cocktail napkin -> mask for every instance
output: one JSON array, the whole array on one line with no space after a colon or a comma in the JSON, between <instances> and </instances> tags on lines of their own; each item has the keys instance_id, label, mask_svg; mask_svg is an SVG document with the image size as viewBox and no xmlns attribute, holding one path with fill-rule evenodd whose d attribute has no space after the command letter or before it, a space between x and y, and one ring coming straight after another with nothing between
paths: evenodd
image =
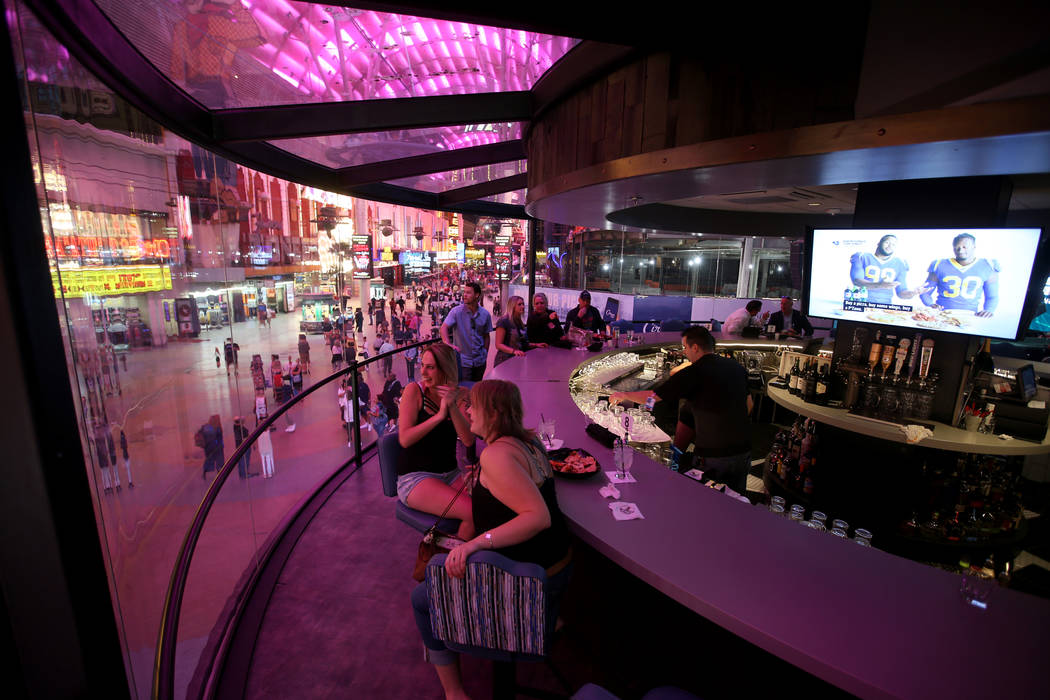
<instances>
[{"instance_id":1,"label":"cocktail napkin","mask_svg":"<svg viewBox=\"0 0 1050 700\"><path fill-rule=\"evenodd\" d=\"M636 479L628 472L623 478L618 471L607 471L605 473L610 484L623 484L636 483Z\"/></svg>"},{"instance_id":2,"label":"cocktail napkin","mask_svg":"<svg viewBox=\"0 0 1050 700\"><path fill-rule=\"evenodd\" d=\"M932 431L920 425L911 424L898 426L905 435L907 444L915 444L928 437L933 435Z\"/></svg>"},{"instance_id":3,"label":"cocktail napkin","mask_svg":"<svg viewBox=\"0 0 1050 700\"><path fill-rule=\"evenodd\" d=\"M618 499L621 495L619 490L611 483L604 486L599 489L599 494L606 498L614 498Z\"/></svg>"},{"instance_id":4,"label":"cocktail napkin","mask_svg":"<svg viewBox=\"0 0 1050 700\"><path fill-rule=\"evenodd\" d=\"M551 451L559 449L564 446L564 440L556 438L551 438L548 443L548 438L544 437L540 439L547 451Z\"/></svg>"},{"instance_id":5,"label":"cocktail napkin","mask_svg":"<svg viewBox=\"0 0 1050 700\"><path fill-rule=\"evenodd\" d=\"M615 520L645 519L634 503L622 502L619 501L608 504Z\"/></svg>"}]
</instances>

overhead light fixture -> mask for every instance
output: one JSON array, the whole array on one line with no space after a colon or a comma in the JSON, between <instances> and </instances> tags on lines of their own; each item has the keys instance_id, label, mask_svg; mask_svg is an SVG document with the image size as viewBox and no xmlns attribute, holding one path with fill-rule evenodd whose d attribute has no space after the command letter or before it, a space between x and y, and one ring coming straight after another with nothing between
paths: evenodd
<instances>
[{"instance_id":1,"label":"overhead light fixture","mask_svg":"<svg viewBox=\"0 0 1050 700\"><path fill-rule=\"evenodd\" d=\"M821 206L821 203L819 202L811 202L806 204L809 206L814 207Z\"/></svg>"}]
</instances>

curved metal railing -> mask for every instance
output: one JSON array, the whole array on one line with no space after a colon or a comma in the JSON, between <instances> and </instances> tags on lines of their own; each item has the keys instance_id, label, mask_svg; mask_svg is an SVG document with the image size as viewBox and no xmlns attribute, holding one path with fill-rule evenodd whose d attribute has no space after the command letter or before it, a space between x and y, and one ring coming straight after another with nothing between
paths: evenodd
<instances>
[{"instance_id":1,"label":"curved metal railing","mask_svg":"<svg viewBox=\"0 0 1050 700\"><path fill-rule=\"evenodd\" d=\"M154 664L152 697L157 700L174 700L175 664L179 618L192 558L209 513L226 481L241 459L252 447L259 436L279 418L322 387L348 374L352 377L354 398L359 395L358 370L387 358L391 358L411 348L423 348L440 340L428 339L358 362L354 362L322 379L277 408L270 416L258 425L225 462L210 485L196 511L184 538L174 565L165 598L158 636L158 641ZM353 425L355 453L351 459L361 466L363 455L378 443L373 442L366 447L361 447L360 420L355 420Z\"/></svg>"}]
</instances>

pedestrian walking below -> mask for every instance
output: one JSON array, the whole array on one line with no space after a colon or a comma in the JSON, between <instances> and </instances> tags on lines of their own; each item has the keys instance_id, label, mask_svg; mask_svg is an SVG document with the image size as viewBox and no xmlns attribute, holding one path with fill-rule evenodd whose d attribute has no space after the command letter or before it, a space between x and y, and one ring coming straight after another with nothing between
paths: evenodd
<instances>
[{"instance_id":1,"label":"pedestrian walking below","mask_svg":"<svg viewBox=\"0 0 1050 700\"><path fill-rule=\"evenodd\" d=\"M213 414L205 424L200 427L194 442L204 450L205 458L202 467L202 479L207 479L208 472L215 471L217 472L224 462L224 455L223 436L219 414Z\"/></svg>"},{"instance_id":2,"label":"pedestrian walking below","mask_svg":"<svg viewBox=\"0 0 1050 700\"><path fill-rule=\"evenodd\" d=\"M130 469L130 460L128 448L128 443L124 429L121 427L120 432L119 441L125 468L129 488L134 488L134 486Z\"/></svg>"},{"instance_id":3,"label":"pedestrian walking below","mask_svg":"<svg viewBox=\"0 0 1050 700\"><path fill-rule=\"evenodd\" d=\"M240 349L238 344L233 342L232 338L227 338L224 343L224 351L227 373L229 377L231 365L232 365L235 374L238 370L238 353Z\"/></svg>"},{"instance_id":4,"label":"pedestrian walking below","mask_svg":"<svg viewBox=\"0 0 1050 700\"><path fill-rule=\"evenodd\" d=\"M305 375L310 375L310 346L306 336L304 333L300 333L298 337L298 342L299 360L302 371Z\"/></svg>"},{"instance_id":5,"label":"pedestrian walking below","mask_svg":"<svg viewBox=\"0 0 1050 700\"><path fill-rule=\"evenodd\" d=\"M240 446L247 439L251 432L244 424L243 418L240 415L234 418L234 425L233 429L236 446ZM241 479L245 479L256 474L250 473L250 464L251 450L255 448L248 448L238 461L238 474Z\"/></svg>"},{"instance_id":6,"label":"pedestrian walking below","mask_svg":"<svg viewBox=\"0 0 1050 700\"><path fill-rule=\"evenodd\" d=\"M409 347L404 353L406 365L406 377L410 382L415 380L415 370L419 352L418 347Z\"/></svg>"},{"instance_id":7,"label":"pedestrian walking below","mask_svg":"<svg viewBox=\"0 0 1050 700\"><path fill-rule=\"evenodd\" d=\"M262 478L272 478L274 474L274 454L271 436L268 431L263 431L255 443L260 452L262 467Z\"/></svg>"}]
</instances>

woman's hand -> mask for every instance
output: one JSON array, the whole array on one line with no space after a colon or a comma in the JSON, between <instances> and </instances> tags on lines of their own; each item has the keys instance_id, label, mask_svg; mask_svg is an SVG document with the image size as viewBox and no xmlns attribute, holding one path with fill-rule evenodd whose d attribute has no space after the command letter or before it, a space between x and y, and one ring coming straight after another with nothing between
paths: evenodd
<instances>
[{"instance_id":1,"label":"woman's hand","mask_svg":"<svg viewBox=\"0 0 1050 700\"><path fill-rule=\"evenodd\" d=\"M440 397L439 408L437 415L442 421L449 416L449 410L451 406L455 405L455 389L447 385L441 385L433 387Z\"/></svg>"},{"instance_id":2,"label":"woman's hand","mask_svg":"<svg viewBox=\"0 0 1050 700\"><path fill-rule=\"evenodd\" d=\"M451 550L447 556L445 562L445 567L448 574L455 578L462 578L465 574L467 560L470 555L482 548L475 540L471 540L460 545Z\"/></svg>"},{"instance_id":3,"label":"woman's hand","mask_svg":"<svg viewBox=\"0 0 1050 700\"><path fill-rule=\"evenodd\" d=\"M546 343L533 343L532 342L531 347L536 348L547 348L550 346Z\"/></svg>"},{"instance_id":4,"label":"woman's hand","mask_svg":"<svg viewBox=\"0 0 1050 700\"><path fill-rule=\"evenodd\" d=\"M520 350L515 350L513 354L518 357L521 357L525 355L525 352L519 349Z\"/></svg>"}]
</instances>

